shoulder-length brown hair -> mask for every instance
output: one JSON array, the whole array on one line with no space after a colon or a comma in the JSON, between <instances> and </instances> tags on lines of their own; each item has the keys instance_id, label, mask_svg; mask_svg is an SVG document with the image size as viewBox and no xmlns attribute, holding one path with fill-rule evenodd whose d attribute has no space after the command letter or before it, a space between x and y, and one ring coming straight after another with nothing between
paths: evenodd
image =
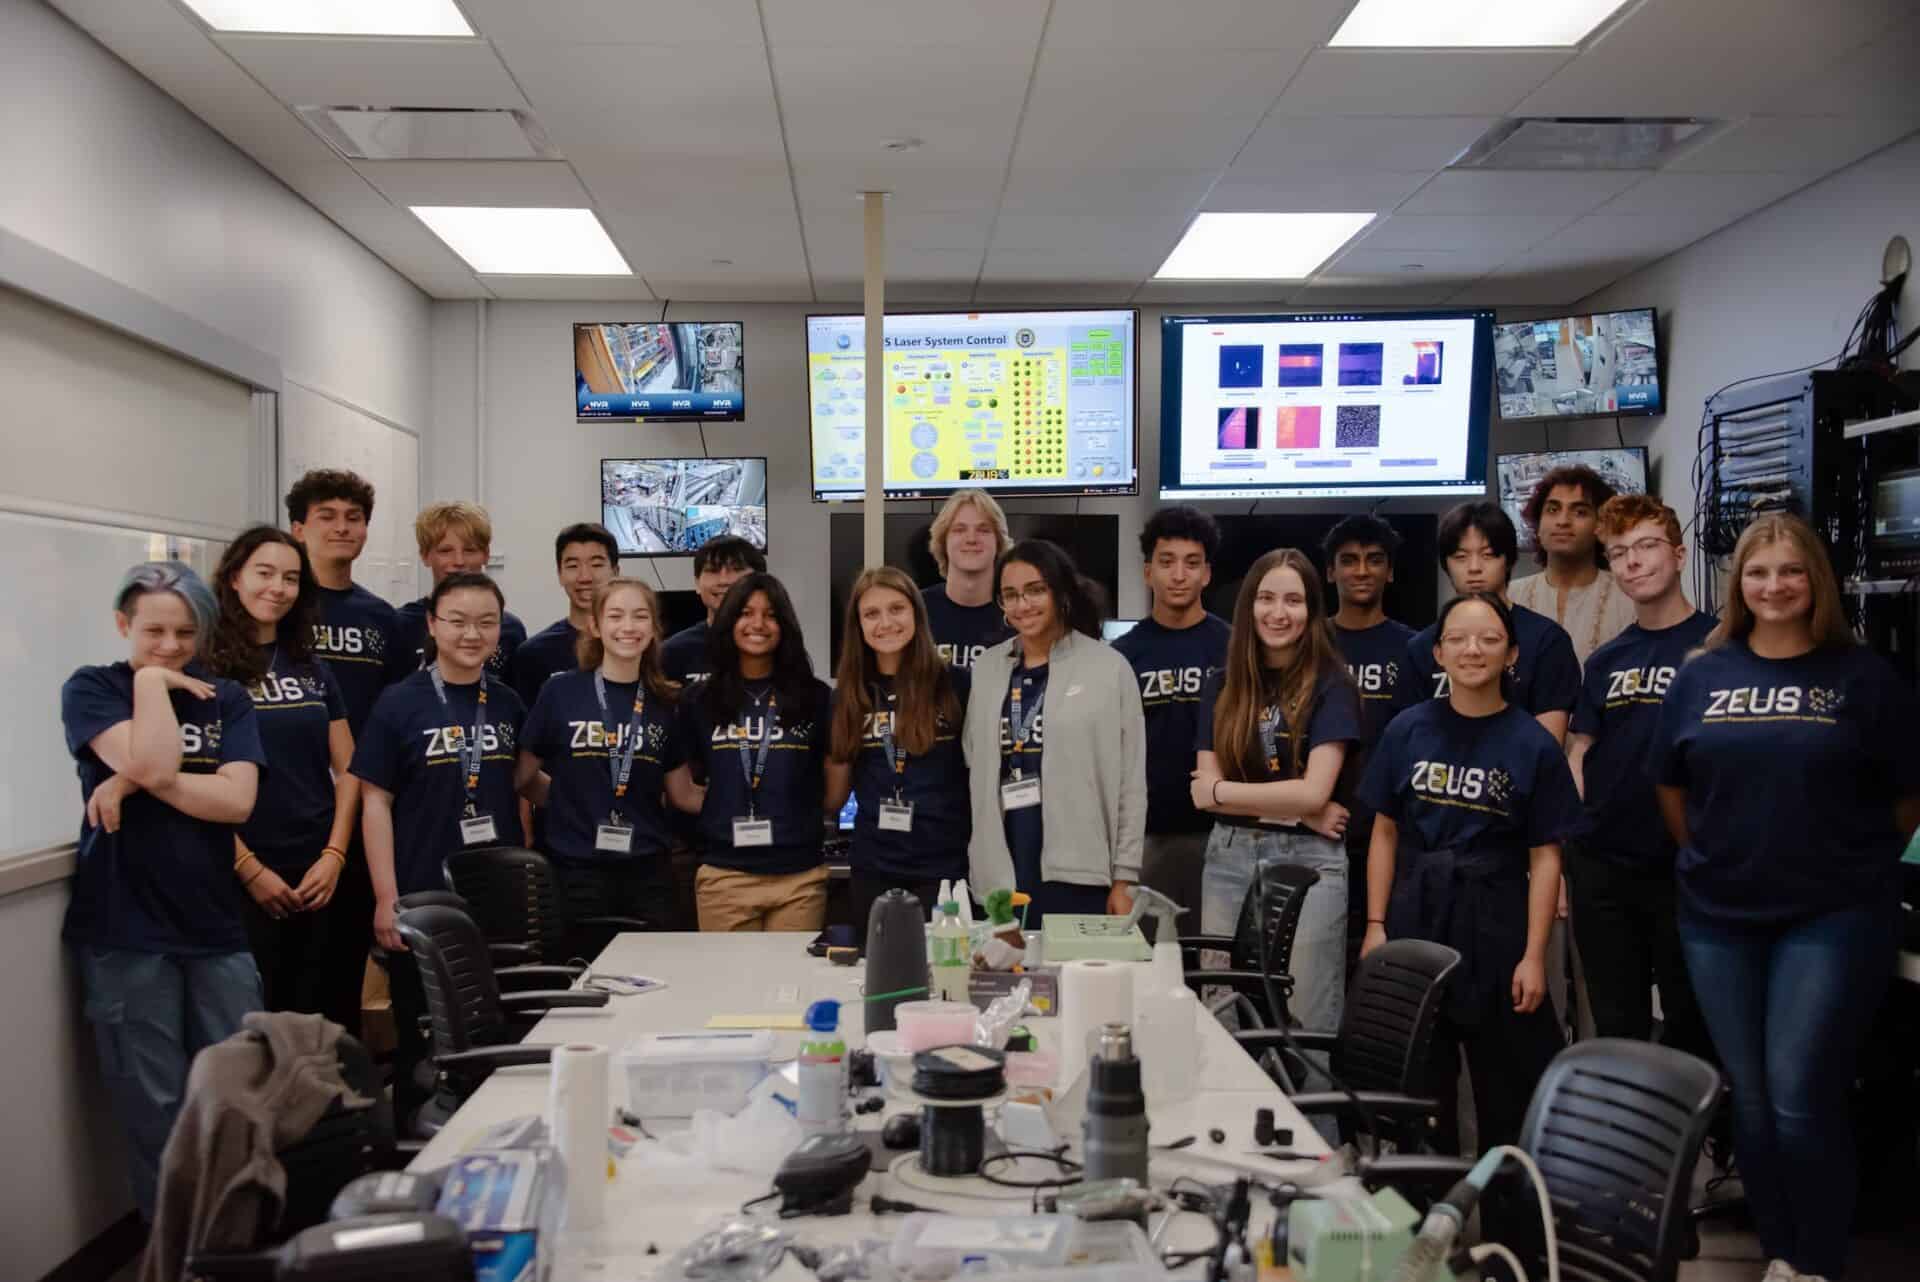
<instances>
[{"instance_id":1,"label":"shoulder-length brown hair","mask_svg":"<svg viewBox=\"0 0 1920 1282\"><path fill-rule=\"evenodd\" d=\"M258 549L270 543L290 547L299 557L300 583L295 603L276 626L276 643L282 658L298 665L311 659L314 627L319 618L319 588L302 543L278 528L261 523L244 531L228 545L213 575L212 587L219 609L210 637L202 638L198 654L204 664L217 675L246 684L265 676L267 661L257 653L253 620L238 597L232 582Z\"/></svg>"},{"instance_id":2,"label":"shoulder-length brown hair","mask_svg":"<svg viewBox=\"0 0 1920 1282\"><path fill-rule=\"evenodd\" d=\"M1732 557L1726 602L1719 625L1708 635L1703 648L1710 649L1746 639L1753 631L1754 619L1746 604L1741 586L1745 565L1762 548L1778 542L1788 542L1805 562L1811 591L1810 630L1817 648L1848 646L1858 644L1844 612L1836 576L1826 549L1812 529L1800 517L1776 512L1758 517L1741 533Z\"/></svg>"},{"instance_id":3,"label":"shoulder-length brown hair","mask_svg":"<svg viewBox=\"0 0 1920 1282\"><path fill-rule=\"evenodd\" d=\"M907 575L893 566L880 566L866 569L852 586L845 614L841 654L835 675L836 707L831 727L830 758L841 763L853 760L861 750L870 715L875 711L874 690L881 676L872 649L865 641L859 618L862 598L872 588L886 588L902 594L910 603L914 617L914 635L902 656L899 671L894 680L894 741L909 754L918 757L932 751L941 719L957 726L961 711L950 670L935 647L922 595Z\"/></svg>"},{"instance_id":4,"label":"shoulder-length brown hair","mask_svg":"<svg viewBox=\"0 0 1920 1282\"><path fill-rule=\"evenodd\" d=\"M615 577L596 588L590 614L597 629L605 605L616 590L634 590L641 595L653 620L654 634L640 655L640 679L648 693L664 701L672 702L678 696L679 686L667 678L661 665L662 629L663 623L657 595L651 586L635 577ZM591 631L585 631L577 638L575 648L577 662L581 670L599 669L605 657L604 643Z\"/></svg>"},{"instance_id":5,"label":"shoulder-length brown hair","mask_svg":"<svg viewBox=\"0 0 1920 1282\"><path fill-rule=\"evenodd\" d=\"M1308 614L1306 631L1287 666L1279 671L1279 704L1284 718L1292 778L1301 774L1309 716L1315 690L1330 675L1339 680L1351 680L1335 646L1326 614L1324 583L1312 561L1299 550L1282 547L1259 557L1244 577L1235 603L1223 687L1215 708L1213 748L1224 777L1238 781L1264 781L1269 777L1258 739L1264 665L1252 609L1262 582L1275 568L1291 568L1298 574L1306 597Z\"/></svg>"}]
</instances>

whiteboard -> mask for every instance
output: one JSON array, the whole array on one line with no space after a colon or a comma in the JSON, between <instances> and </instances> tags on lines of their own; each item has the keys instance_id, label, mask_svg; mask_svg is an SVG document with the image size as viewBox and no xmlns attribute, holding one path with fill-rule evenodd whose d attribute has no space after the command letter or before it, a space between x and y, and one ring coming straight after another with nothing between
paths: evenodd
<instances>
[{"instance_id":1,"label":"whiteboard","mask_svg":"<svg viewBox=\"0 0 1920 1282\"><path fill-rule=\"evenodd\" d=\"M375 506L366 549L353 568L355 581L396 605L418 597L419 562L411 525L419 507L419 443L413 435L319 392L288 380L280 397L280 497L306 471L316 468L343 468L358 473L375 486ZM280 502L278 516L284 524L286 508Z\"/></svg>"}]
</instances>

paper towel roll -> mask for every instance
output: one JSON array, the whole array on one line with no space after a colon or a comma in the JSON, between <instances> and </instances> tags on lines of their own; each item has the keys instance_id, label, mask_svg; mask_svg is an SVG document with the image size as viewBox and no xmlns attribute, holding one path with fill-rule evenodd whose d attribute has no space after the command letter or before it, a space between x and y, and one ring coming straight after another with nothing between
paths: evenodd
<instances>
[{"instance_id":1,"label":"paper towel roll","mask_svg":"<svg viewBox=\"0 0 1920 1282\"><path fill-rule=\"evenodd\" d=\"M1084 1068L1089 1057L1089 1038L1106 1022L1131 1023L1135 964L1094 960L1074 960L1061 967L1058 1062L1057 1084L1063 1089L1071 1085Z\"/></svg>"},{"instance_id":2,"label":"paper towel roll","mask_svg":"<svg viewBox=\"0 0 1920 1282\"><path fill-rule=\"evenodd\" d=\"M610 1056L606 1046L589 1043L559 1045L553 1049L548 1121L566 1178L566 1223L570 1229L594 1229L604 1222L607 1184Z\"/></svg>"}]
</instances>

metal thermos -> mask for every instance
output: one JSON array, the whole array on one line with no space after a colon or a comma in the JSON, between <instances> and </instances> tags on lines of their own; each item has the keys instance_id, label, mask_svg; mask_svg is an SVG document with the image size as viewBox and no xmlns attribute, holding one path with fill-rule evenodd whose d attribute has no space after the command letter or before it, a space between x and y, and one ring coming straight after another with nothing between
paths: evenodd
<instances>
[{"instance_id":1,"label":"metal thermos","mask_svg":"<svg viewBox=\"0 0 1920 1282\"><path fill-rule=\"evenodd\" d=\"M1106 1023L1099 1032L1097 1049L1089 1065L1089 1086L1083 1130L1083 1179L1087 1182L1125 1178L1136 1180L1142 1188L1148 1185L1149 1129L1140 1061L1133 1052L1131 1027L1123 1023Z\"/></svg>"},{"instance_id":2,"label":"metal thermos","mask_svg":"<svg viewBox=\"0 0 1920 1282\"><path fill-rule=\"evenodd\" d=\"M929 982L925 909L915 895L893 888L874 901L867 921L865 987L867 994L896 993L911 989L902 995L866 1004L864 1027L867 1032L896 1029L895 1008L903 1001L924 1000Z\"/></svg>"}]
</instances>

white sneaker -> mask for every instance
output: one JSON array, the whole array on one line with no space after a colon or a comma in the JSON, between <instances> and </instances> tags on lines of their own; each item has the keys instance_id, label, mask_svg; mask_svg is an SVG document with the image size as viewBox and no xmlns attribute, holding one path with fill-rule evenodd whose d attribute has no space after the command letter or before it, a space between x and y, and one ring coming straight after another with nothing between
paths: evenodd
<instances>
[{"instance_id":1,"label":"white sneaker","mask_svg":"<svg viewBox=\"0 0 1920 1282\"><path fill-rule=\"evenodd\" d=\"M1789 1263L1783 1259L1775 1258L1769 1262L1759 1282L1806 1282L1802 1275L1796 1273Z\"/></svg>"}]
</instances>

